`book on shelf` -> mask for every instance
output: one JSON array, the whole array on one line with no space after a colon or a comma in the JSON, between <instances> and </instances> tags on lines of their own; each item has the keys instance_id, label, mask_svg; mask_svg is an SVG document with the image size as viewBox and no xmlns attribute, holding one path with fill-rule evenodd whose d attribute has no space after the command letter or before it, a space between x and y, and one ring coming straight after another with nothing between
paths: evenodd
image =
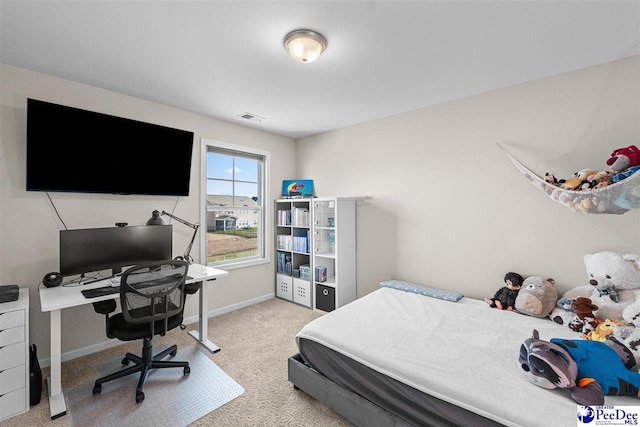
<instances>
[{"instance_id":1,"label":"book on shelf","mask_svg":"<svg viewBox=\"0 0 640 427\"><path fill-rule=\"evenodd\" d=\"M278 263L277 272L285 274L292 274L292 262L290 253L278 252Z\"/></svg>"},{"instance_id":2,"label":"book on shelf","mask_svg":"<svg viewBox=\"0 0 640 427\"><path fill-rule=\"evenodd\" d=\"M293 215L294 223L297 226L308 227L310 224L310 216L308 208L304 208L294 207L292 215Z\"/></svg>"},{"instance_id":3,"label":"book on shelf","mask_svg":"<svg viewBox=\"0 0 640 427\"><path fill-rule=\"evenodd\" d=\"M291 210L278 210L277 213L277 224L280 225L291 225Z\"/></svg>"},{"instance_id":4,"label":"book on shelf","mask_svg":"<svg viewBox=\"0 0 640 427\"><path fill-rule=\"evenodd\" d=\"M315 281L318 282L326 282L327 280L327 271L326 267L322 266L318 266L315 270Z\"/></svg>"},{"instance_id":5,"label":"book on shelf","mask_svg":"<svg viewBox=\"0 0 640 427\"><path fill-rule=\"evenodd\" d=\"M293 236L293 252L308 253L309 251L308 236Z\"/></svg>"},{"instance_id":6,"label":"book on shelf","mask_svg":"<svg viewBox=\"0 0 640 427\"><path fill-rule=\"evenodd\" d=\"M290 251L293 250L292 237L291 235L277 235L277 249L280 250Z\"/></svg>"}]
</instances>

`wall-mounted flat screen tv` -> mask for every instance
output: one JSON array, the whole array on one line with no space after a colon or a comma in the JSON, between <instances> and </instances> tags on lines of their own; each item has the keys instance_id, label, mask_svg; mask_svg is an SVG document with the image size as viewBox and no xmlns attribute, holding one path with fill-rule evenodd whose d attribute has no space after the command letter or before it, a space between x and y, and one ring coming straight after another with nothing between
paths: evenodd
<instances>
[{"instance_id":1,"label":"wall-mounted flat screen tv","mask_svg":"<svg viewBox=\"0 0 640 427\"><path fill-rule=\"evenodd\" d=\"M27 141L26 190L31 191L185 196L189 194L193 139L193 132L133 120L32 99L27 100Z\"/></svg>"}]
</instances>

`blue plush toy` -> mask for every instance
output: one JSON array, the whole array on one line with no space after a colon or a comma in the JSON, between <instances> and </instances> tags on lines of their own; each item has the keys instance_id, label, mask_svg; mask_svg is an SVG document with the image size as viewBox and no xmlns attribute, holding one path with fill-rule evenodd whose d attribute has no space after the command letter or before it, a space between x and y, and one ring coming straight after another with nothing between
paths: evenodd
<instances>
[{"instance_id":1,"label":"blue plush toy","mask_svg":"<svg viewBox=\"0 0 640 427\"><path fill-rule=\"evenodd\" d=\"M612 183L616 183L625 179L636 173L639 169L640 171L640 166L632 166L627 169L620 172L616 173L612 176Z\"/></svg>"},{"instance_id":2,"label":"blue plush toy","mask_svg":"<svg viewBox=\"0 0 640 427\"><path fill-rule=\"evenodd\" d=\"M520 349L519 362L527 379L531 382L544 388L568 388L574 400L581 405L604 405L604 395L627 395L639 397L640 385L640 374L630 370L635 364L635 360L627 348L615 340L607 340L607 343L588 340L573 340L554 338L549 342L539 339L538 331L534 329L532 337L525 340Z\"/></svg>"}]
</instances>

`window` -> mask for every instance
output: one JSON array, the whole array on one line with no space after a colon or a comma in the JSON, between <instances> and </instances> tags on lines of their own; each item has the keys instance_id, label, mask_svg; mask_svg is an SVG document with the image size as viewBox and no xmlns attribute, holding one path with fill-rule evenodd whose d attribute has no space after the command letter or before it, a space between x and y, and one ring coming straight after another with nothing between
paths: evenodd
<instances>
[{"instance_id":1,"label":"window","mask_svg":"<svg viewBox=\"0 0 640 427\"><path fill-rule=\"evenodd\" d=\"M268 262L267 233L268 229L267 212L265 208L266 189L269 153L245 147L236 146L203 139L203 161L204 201L205 211L202 223L206 224L206 241L205 246L207 265L222 267L228 269Z\"/></svg>"}]
</instances>

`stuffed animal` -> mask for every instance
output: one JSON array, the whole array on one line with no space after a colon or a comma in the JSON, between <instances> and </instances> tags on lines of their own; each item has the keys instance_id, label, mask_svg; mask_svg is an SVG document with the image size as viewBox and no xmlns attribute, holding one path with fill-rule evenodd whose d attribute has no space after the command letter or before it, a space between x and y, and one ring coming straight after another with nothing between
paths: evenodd
<instances>
[{"instance_id":1,"label":"stuffed animal","mask_svg":"<svg viewBox=\"0 0 640 427\"><path fill-rule=\"evenodd\" d=\"M568 190L578 191L584 189L583 187L586 183L588 186L588 181L585 179L577 177L578 173L576 173L572 178L563 179L557 180L560 184L560 188Z\"/></svg>"},{"instance_id":2,"label":"stuffed animal","mask_svg":"<svg viewBox=\"0 0 640 427\"><path fill-rule=\"evenodd\" d=\"M615 321L610 319L606 319L599 323L595 328L595 330L589 332L583 335L582 338L590 340L605 342L608 337L614 333L615 328L619 327L624 325L626 323L619 321Z\"/></svg>"},{"instance_id":3,"label":"stuffed animal","mask_svg":"<svg viewBox=\"0 0 640 427\"><path fill-rule=\"evenodd\" d=\"M613 326L612 331L608 338L616 340L627 347L631 351L638 366L640 366L640 299L634 303L626 307L623 311L623 322L619 322Z\"/></svg>"},{"instance_id":4,"label":"stuffed animal","mask_svg":"<svg viewBox=\"0 0 640 427\"><path fill-rule=\"evenodd\" d=\"M616 183L628 178L635 174L639 169L640 171L640 166L635 166L627 168L623 171L616 173L611 177L611 181L612 183Z\"/></svg>"},{"instance_id":5,"label":"stuffed animal","mask_svg":"<svg viewBox=\"0 0 640 427\"><path fill-rule=\"evenodd\" d=\"M623 171L631 167L636 166L640 166L640 149L634 145L614 150L609 158L606 162L609 168L617 172Z\"/></svg>"},{"instance_id":6,"label":"stuffed animal","mask_svg":"<svg viewBox=\"0 0 640 427\"><path fill-rule=\"evenodd\" d=\"M557 301L556 306L563 309L567 310L572 311L572 308L571 308L573 301L570 299L566 298L562 298Z\"/></svg>"},{"instance_id":7,"label":"stuffed animal","mask_svg":"<svg viewBox=\"0 0 640 427\"><path fill-rule=\"evenodd\" d=\"M618 197L614 201L615 205L626 210L630 210L638 208L640 205L640 187L635 182L632 184L625 184L625 191L621 191Z\"/></svg>"},{"instance_id":8,"label":"stuffed animal","mask_svg":"<svg viewBox=\"0 0 640 427\"><path fill-rule=\"evenodd\" d=\"M585 178L592 184L592 188L601 188L611 183L614 172L613 170L608 170L604 171L599 171L595 172Z\"/></svg>"},{"instance_id":9,"label":"stuffed animal","mask_svg":"<svg viewBox=\"0 0 640 427\"><path fill-rule=\"evenodd\" d=\"M504 280L505 285L497 291L493 298L485 298L485 302L491 307L506 310L512 311L515 304L516 298L524 280L520 274L512 272L510 272L505 275Z\"/></svg>"},{"instance_id":10,"label":"stuffed animal","mask_svg":"<svg viewBox=\"0 0 640 427\"><path fill-rule=\"evenodd\" d=\"M599 172L588 169L582 169L574 174L574 177L582 181L582 183L578 189L579 190L588 190L592 188L596 185L595 176Z\"/></svg>"},{"instance_id":11,"label":"stuffed animal","mask_svg":"<svg viewBox=\"0 0 640 427\"><path fill-rule=\"evenodd\" d=\"M640 298L640 257L635 254L626 254L608 251L584 255L583 259L589 284L571 289L564 293L561 298L573 299L583 296L591 299L592 303L598 306L598 310L594 314L601 319L623 320L623 310ZM560 324L568 324L573 318L575 314L573 312L557 307L550 314L551 319ZM617 298L609 291L601 294L600 290L609 290L613 289Z\"/></svg>"},{"instance_id":12,"label":"stuffed animal","mask_svg":"<svg viewBox=\"0 0 640 427\"><path fill-rule=\"evenodd\" d=\"M593 313L593 312L599 308L588 298L583 297L579 297L572 301L572 310L574 311L575 315L571 322L569 323L569 327L573 330L585 334L595 330L599 322Z\"/></svg>"},{"instance_id":13,"label":"stuffed animal","mask_svg":"<svg viewBox=\"0 0 640 427\"><path fill-rule=\"evenodd\" d=\"M545 175L544 180L548 183L555 186L559 186L559 183L557 179L554 175L555 174L545 173Z\"/></svg>"},{"instance_id":14,"label":"stuffed animal","mask_svg":"<svg viewBox=\"0 0 640 427\"><path fill-rule=\"evenodd\" d=\"M546 317L553 309L556 305L557 299L557 292L554 286L555 282L553 278L544 279L541 277L533 276L525 279L519 292L516 298L515 309L520 313L536 317Z\"/></svg>"},{"instance_id":15,"label":"stuffed animal","mask_svg":"<svg viewBox=\"0 0 640 427\"><path fill-rule=\"evenodd\" d=\"M608 296L614 302L619 302L619 297L612 281L610 277L599 278L600 280L593 278L589 280L589 284L593 286L597 291L600 297Z\"/></svg>"},{"instance_id":16,"label":"stuffed animal","mask_svg":"<svg viewBox=\"0 0 640 427\"><path fill-rule=\"evenodd\" d=\"M638 397L640 389L640 374L630 370L634 363L625 348L614 341L607 342L553 338L549 341L540 340L538 330L533 330L532 337L525 340L521 347L518 360L526 379L534 384L547 389L557 388L570 390L572 398L580 405L604 405L604 395L626 395Z\"/></svg>"}]
</instances>

